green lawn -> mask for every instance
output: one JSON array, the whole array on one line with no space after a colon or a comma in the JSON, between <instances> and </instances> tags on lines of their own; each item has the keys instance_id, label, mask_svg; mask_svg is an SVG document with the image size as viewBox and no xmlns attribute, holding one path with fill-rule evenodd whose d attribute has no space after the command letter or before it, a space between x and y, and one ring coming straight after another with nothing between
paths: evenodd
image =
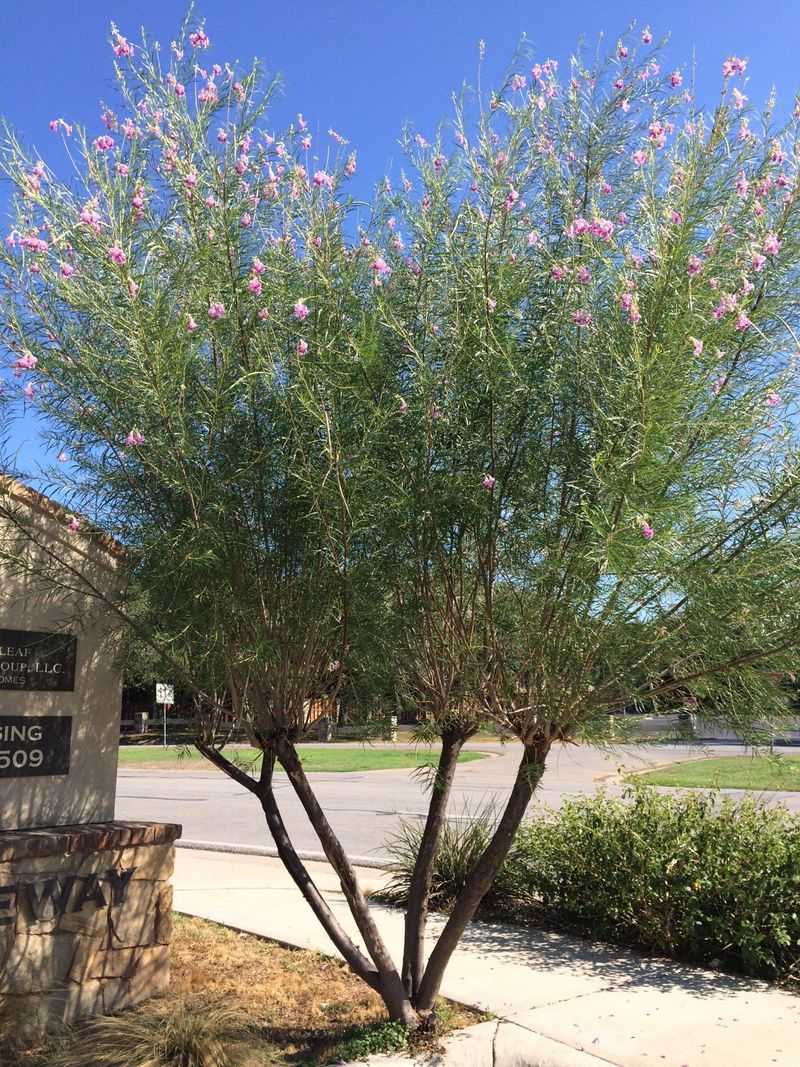
<instances>
[{"instance_id":1,"label":"green lawn","mask_svg":"<svg viewBox=\"0 0 800 1067\"><path fill-rule=\"evenodd\" d=\"M434 749L409 750L371 747L345 748L338 746L301 746L298 751L307 772L345 772L413 768L429 765L438 759L438 752ZM132 768L157 765L165 769L170 768L197 769L211 766L196 751L175 747L125 745L119 748L119 766ZM229 756L241 763L257 763L261 758L258 750L243 747L228 750ZM459 762L468 762L486 757L484 753L471 751L460 754Z\"/></svg>"},{"instance_id":2,"label":"green lawn","mask_svg":"<svg viewBox=\"0 0 800 1067\"><path fill-rule=\"evenodd\" d=\"M800 756L761 755L757 756L735 756L705 759L676 764L638 776L654 785L684 787L712 787L763 790L800 791Z\"/></svg>"}]
</instances>

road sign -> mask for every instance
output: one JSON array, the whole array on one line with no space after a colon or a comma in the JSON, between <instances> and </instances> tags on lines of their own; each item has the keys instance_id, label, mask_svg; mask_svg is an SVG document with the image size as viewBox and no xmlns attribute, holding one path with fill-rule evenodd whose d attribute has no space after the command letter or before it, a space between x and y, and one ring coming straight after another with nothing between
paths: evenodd
<instances>
[{"instance_id":1,"label":"road sign","mask_svg":"<svg viewBox=\"0 0 800 1067\"><path fill-rule=\"evenodd\" d=\"M166 683L156 683L156 703L174 705L174 685Z\"/></svg>"}]
</instances>

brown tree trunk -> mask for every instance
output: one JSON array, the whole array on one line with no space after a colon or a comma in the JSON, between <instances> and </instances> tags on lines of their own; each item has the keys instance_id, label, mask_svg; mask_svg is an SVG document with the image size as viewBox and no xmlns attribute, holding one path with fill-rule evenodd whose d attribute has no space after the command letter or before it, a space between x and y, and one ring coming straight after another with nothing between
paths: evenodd
<instances>
[{"instance_id":1,"label":"brown tree trunk","mask_svg":"<svg viewBox=\"0 0 800 1067\"><path fill-rule=\"evenodd\" d=\"M399 974L380 934L351 863L319 804L302 766L294 745L286 739L279 739L275 746L277 757L285 771L320 841L324 853L339 877L341 887L368 952L377 969L379 984L378 990L392 1018L414 1028L420 1024L420 1016L412 1005Z\"/></svg>"},{"instance_id":2,"label":"brown tree trunk","mask_svg":"<svg viewBox=\"0 0 800 1067\"><path fill-rule=\"evenodd\" d=\"M510 849L531 797L543 774L550 740L526 745L509 799L491 841L473 869L429 958L414 1004L418 1011L424 1012L432 1010L447 965L467 925L473 918L481 901L491 885Z\"/></svg>"},{"instance_id":3,"label":"brown tree trunk","mask_svg":"<svg viewBox=\"0 0 800 1067\"><path fill-rule=\"evenodd\" d=\"M214 749L199 743L197 747L202 754L232 778L257 796L260 801L272 836L282 862L330 939L354 973L374 989L380 993L380 977L376 968L341 927L293 847L275 799L272 787L272 775L275 759L275 755L264 751L260 781L256 781Z\"/></svg>"},{"instance_id":4,"label":"brown tree trunk","mask_svg":"<svg viewBox=\"0 0 800 1067\"><path fill-rule=\"evenodd\" d=\"M413 1003L421 982L424 964L424 942L428 913L432 876L448 802L464 737L446 730L442 735L442 748L433 784L428 813L409 888L405 919L405 930L402 975L404 986Z\"/></svg>"}]
</instances>

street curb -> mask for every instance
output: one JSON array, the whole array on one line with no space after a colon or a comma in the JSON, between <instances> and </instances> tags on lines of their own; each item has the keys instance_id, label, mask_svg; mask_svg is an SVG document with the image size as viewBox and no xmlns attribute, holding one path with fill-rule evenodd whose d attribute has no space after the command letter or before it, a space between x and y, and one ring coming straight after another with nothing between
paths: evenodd
<instances>
[{"instance_id":1,"label":"street curb","mask_svg":"<svg viewBox=\"0 0 800 1067\"><path fill-rule=\"evenodd\" d=\"M181 839L175 842L177 848L193 850L257 856L269 858L279 858L278 850L273 846L256 846L223 842L196 841ZM373 857L357 856L350 856L351 863L355 866L360 867L387 870L391 869L391 862ZM311 862L330 863L324 853L320 851L299 850L297 854L300 859Z\"/></svg>"},{"instance_id":2,"label":"street curb","mask_svg":"<svg viewBox=\"0 0 800 1067\"><path fill-rule=\"evenodd\" d=\"M382 1054L369 1057L365 1062L368 1067L610 1067L614 1062L583 1051L535 1032L516 1022L513 1017L478 1024L453 1033L443 1041L440 1049L432 1054L428 1050L417 1056L394 1054Z\"/></svg>"}]
</instances>

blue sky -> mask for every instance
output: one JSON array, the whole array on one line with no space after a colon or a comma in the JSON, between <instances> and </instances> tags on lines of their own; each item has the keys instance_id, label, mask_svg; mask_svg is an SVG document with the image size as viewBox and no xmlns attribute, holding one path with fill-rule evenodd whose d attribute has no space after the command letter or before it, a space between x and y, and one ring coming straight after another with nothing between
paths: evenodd
<instances>
[{"instance_id":1,"label":"blue sky","mask_svg":"<svg viewBox=\"0 0 800 1067\"><path fill-rule=\"evenodd\" d=\"M408 0L390 3L383 0L308 0L304 3L266 3L262 0L208 0L197 6L212 42L208 62L262 59L269 70L282 73L285 87L274 116L277 127L301 110L313 131L335 126L358 148L360 192L368 199L374 182L400 159L396 138L406 119L428 134L448 111L451 92L475 76L478 40L487 41L486 75L498 75L507 67L521 34L526 33L541 60L551 55L564 63L581 34L592 43L602 31L612 40L634 19L651 25L656 36L671 33L666 63L677 66L696 59L699 102L713 104L719 90L721 61L732 52L750 57L748 94L754 102L766 97L773 83L786 107L800 83L800 2L796 0L680 0L642 4L624 0L583 0L545 4L516 0ZM177 29L186 5L172 0L45 0L35 3L0 1L0 112L52 166L63 166L63 155L47 124L53 116L79 121L100 132L98 101L115 102L108 28L112 19L131 40L137 40L141 26L167 46ZM32 476L41 457L34 420L18 419L10 428L11 438ZM5 215L6 191L0 187L0 209Z\"/></svg>"}]
</instances>

